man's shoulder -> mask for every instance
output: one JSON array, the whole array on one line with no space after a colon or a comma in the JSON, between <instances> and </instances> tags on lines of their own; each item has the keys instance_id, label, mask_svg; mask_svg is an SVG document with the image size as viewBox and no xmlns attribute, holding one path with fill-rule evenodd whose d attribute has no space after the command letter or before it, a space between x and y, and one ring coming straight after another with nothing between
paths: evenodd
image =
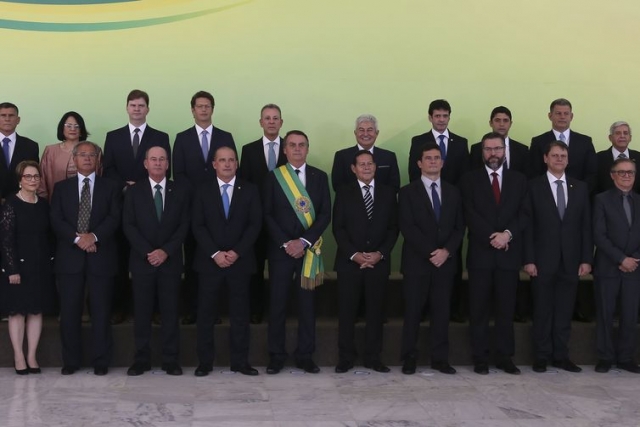
<instances>
[{"instance_id":1,"label":"man's shoulder","mask_svg":"<svg viewBox=\"0 0 640 427\"><path fill-rule=\"evenodd\" d=\"M242 153L256 151L258 151L263 148L263 142L262 138L258 139L247 143L242 146Z\"/></svg>"},{"instance_id":2,"label":"man's shoulder","mask_svg":"<svg viewBox=\"0 0 640 427\"><path fill-rule=\"evenodd\" d=\"M543 133L533 137L532 140L532 145L538 143L546 142L555 140L555 136L552 130L548 130Z\"/></svg>"},{"instance_id":3,"label":"man's shoulder","mask_svg":"<svg viewBox=\"0 0 640 427\"><path fill-rule=\"evenodd\" d=\"M176 138L176 142L180 139L185 139L189 137L196 136L197 138L197 134L194 126L192 126L182 131L177 133Z\"/></svg>"},{"instance_id":4,"label":"man's shoulder","mask_svg":"<svg viewBox=\"0 0 640 427\"><path fill-rule=\"evenodd\" d=\"M519 149L521 150L525 150L525 151L529 149L529 147L525 144L513 139L509 138L510 149L511 148Z\"/></svg>"},{"instance_id":5,"label":"man's shoulder","mask_svg":"<svg viewBox=\"0 0 640 427\"><path fill-rule=\"evenodd\" d=\"M307 164L306 167L307 170L306 171L307 175L314 174L318 175L322 177L327 177L327 173L320 169L311 165Z\"/></svg>"},{"instance_id":6,"label":"man's shoulder","mask_svg":"<svg viewBox=\"0 0 640 427\"><path fill-rule=\"evenodd\" d=\"M227 131L214 126L213 125L212 132L212 136L215 135L219 137L221 136L230 137L232 136L231 133Z\"/></svg>"},{"instance_id":7,"label":"man's shoulder","mask_svg":"<svg viewBox=\"0 0 640 427\"><path fill-rule=\"evenodd\" d=\"M357 146L353 145L348 147L340 149L335 152L335 157L338 158L345 158L354 156L355 154L358 150ZM376 151L380 148L376 147L375 149Z\"/></svg>"},{"instance_id":8,"label":"man's shoulder","mask_svg":"<svg viewBox=\"0 0 640 427\"><path fill-rule=\"evenodd\" d=\"M158 138L164 138L168 139L169 138L168 133L162 131L154 128L148 125L145 131L146 134L147 132L151 135L153 135Z\"/></svg>"},{"instance_id":9,"label":"man's shoulder","mask_svg":"<svg viewBox=\"0 0 640 427\"><path fill-rule=\"evenodd\" d=\"M582 140L586 142L592 143L592 137L585 134L580 133L573 130L570 130L570 139L574 141L577 140Z\"/></svg>"},{"instance_id":10,"label":"man's shoulder","mask_svg":"<svg viewBox=\"0 0 640 427\"><path fill-rule=\"evenodd\" d=\"M449 132L449 141L452 142L459 141L457 142L462 142L466 144L468 144L468 139L462 136L456 134L450 131Z\"/></svg>"},{"instance_id":11,"label":"man's shoulder","mask_svg":"<svg viewBox=\"0 0 640 427\"><path fill-rule=\"evenodd\" d=\"M16 144L21 144L25 146L38 147L38 143L35 141L27 137L17 134L16 135Z\"/></svg>"},{"instance_id":12,"label":"man's shoulder","mask_svg":"<svg viewBox=\"0 0 640 427\"><path fill-rule=\"evenodd\" d=\"M435 141L433 134L431 130L430 130L426 132L412 137L412 143L420 143L430 141Z\"/></svg>"}]
</instances>

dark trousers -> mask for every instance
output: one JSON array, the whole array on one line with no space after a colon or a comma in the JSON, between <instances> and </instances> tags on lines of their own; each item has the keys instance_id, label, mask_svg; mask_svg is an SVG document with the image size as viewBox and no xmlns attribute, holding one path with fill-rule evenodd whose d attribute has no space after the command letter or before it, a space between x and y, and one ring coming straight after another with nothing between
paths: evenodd
<instances>
[{"instance_id":1,"label":"dark trousers","mask_svg":"<svg viewBox=\"0 0 640 427\"><path fill-rule=\"evenodd\" d=\"M120 227L115 235L118 252L118 270L115 277L114 286L112 311L126 315L131 313L133 306L132 301L133 297L131 281L129 275L129 268L130 244L123 231Z\"/></svg>"},{"instance_id":2,"label":"dark trousers","mask_svg":"<svg viewBox=\"0 0 640 427\"><path fill-rule=\"evenodd\" d=\"M302 289L300 283L302 259L285 259L269 260L270 292L270 310L268 330L268 347L271 360L284 362L287 357L285 341L286 331L286 321L287 307L291 286L297 289L298 313L297 347L294 353L296 360L310 359L315 350L315 320L315 291Z\"/></svg>"},{"instance_id":3,"label":"dark trousers","mask_svg":"<svg viewBox=\"0 0 640 427\"><path fill-rule=\"evenodd\" d=\"M161 318L162 356L162 364L179 363L179 344L180 340L178 306L181 275L179 271L175 273L165 271L161 268L151 274L132 274L135 313L134 320L134 333L136 352L134 361L147 364L151 362L151 356L150 343L152 331L152 319L155 307L156 296Z\"/></svg>"},{"instance_id":4,"label":"dark trousers","mask_svg":"<svg viewBox=\"0 0 640 427\"><path fill-rule=\"evenodd\" d=\"M364 290L365 302L365 316L366 322L364 363L370 363L380 360L380 354L382 350L384 298L388 279L388 272L379 268L341 271L337 273L339 307L339 327L338 344L340 360L353 362L356 358L355 337L355 323L360 302L360 295Z\"/></svg>"},{"instance_id":5,"label":"dark trousers","mask_svg":"<svg viewBox=\"0 0 640 427\"><path fill-rule=\"evenodd\" d=\"M635 357L638 311L640 292L640 280L623 277L607 277L595 276L595 297L597 309L597 350L599 359L621 363L633 361ZM619 298L619 326L617 346L614 345L613 332L613 318L618 300Z\"/></svg>"},{"instance_id":6,"label":"dark trousers","mask_svg":"<svg viewBox=\"0 0 640 427\"><path fill-rule=\"evenodd\" d=\"M417 344L422 310L425 302L429 304L430 322L429 334L430 344L431 362L448 362L449 356L449 333L450 301L456 270L445 263L441 268L434 268L429 274L413 274L405 272L403 285L405 308L402 338L401 360L404 360L409 357L418 358L419 353L417 348Z\"/></svg>"},{"instance_id":7,"label":"dark trousers","mask_svg":"<svg viewBox=\"0 0 640 427\"><path fill-rule=\"evenodd\" d=\"M500 361L513 356L515 349L513 322L515 307L517 285L519 274L517 270L486 269L469 269L470 309L470 326L472 350L474 363L489 363L489 325L492 303L493 302L495 329L496 359Z\"/></svg>"},{"instance_id":8,"label":"dark trousers","mask_svg":"<svg viewBox=\"0 0 640 427\"><path fill-rule=\"evenodd\" d=\"M198 274L193 268L197 244L191 230L190 229L183 244L184 252L184 275L183 300L185 313L188 315L196 316L198 308Z\"/></svg>"},{"instance_id":9,"label":"dark trousers","mask_svg":"<svg viewBox=\"0 0 640 427\"><path fill-rule=\"evenodd\" d=\"M540 274L532 279L532 287L534 299L533 336L535 359L552 360L563 360L568 358L568 345L571 329L571 323L579 278L578 279L577 270L570 273L559 271L555 273Z\"/></svg>"},{"instance_id":10,"label":"dark trousers","mask_svg":"<svg viewBox=\"0 0 640 427\"><path fill-rule=\"evenodd\" d=\"M227 286L228 296L230 327L229 333L230 347L230 364L232 368L240 368L248 363L248 356L250 335L249 314L249 287L250 273L243 272L219 276L208 276L204 274L199 274L197 329L197 352L200 365L212 366L215 355L214 332L215 319L219 316L218 311L220 304L220 294L223 286Z\"/></svg>"},{"instance_id":11,"label":"dark trousers","mask_svg":"<svg viewBox=\"0 0 640 427\"><path fill-rule=\"evenodd\" d=\"M82 337L81 318L84 305L85 286L88 286L91 312L92 360L93 366L107 367L111 360L113 344L110 321L111 307L113 292L113 277L92 275L83 272L79 274L57 274L60 298L60 329L62 345L63 366L80 367L82 360Z\"/></svg>"},{"instance_id":12,"label":"dark trousers","mask_svg":"<svg viewBox=\"0 0 640 427\"><path fill-rule=\"evenodd\" d=\"M265 293L264 269L267 256L267 235L263 232L259 237L254 246L254 253L256 261L256 272L251 276L250 283L250 311L252 315L256 315L262 317L265 311L266 302Z\"/></svg>"}]
</instances>

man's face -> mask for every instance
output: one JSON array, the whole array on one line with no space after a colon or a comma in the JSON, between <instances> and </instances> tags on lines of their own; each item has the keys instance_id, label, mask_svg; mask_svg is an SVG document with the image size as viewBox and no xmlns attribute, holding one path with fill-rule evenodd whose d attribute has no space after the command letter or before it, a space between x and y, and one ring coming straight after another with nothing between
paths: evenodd
<instances>
[{"instance_id":1,"label":"man's face","mask_svg":"<svg viewBox=\"0 0 640 427\"><path fill-rule=\"evenodd\" d=\"M613 146L620 152L624 152L627 148L632 138L629 126L625 125L621 125L616 127L611 135L609 135L609 139Z\"/></svg>"},{"instance_id":2,"label":"man's face","mask_svg":"<svg viewBox=\"0 0 640 427\"><path fill-rule=\"evenodd\" d=\"M144 98L139 98L128 101L127 106L127 113L129 117L129 122L136 124L141 124L146 122L146 117L149 112L149 108Z\"/></svg>"},{"instance_id":3,"label":"man's face","mask_svg":"<svg viewBox=\"0 0 640 427\"><path fill-rule=\"evenodd\" d=\"M450 118L450 113L446 110L437 109L433 111L432 115L429 115L429 120L432 124L433 128L434 129L439 132L442 133L447 129Z\"/></svg>"},{"instance_id":4,"label":"man's face","mask_svg":"<svg viewBox=\"0 0 640 427\"><path fill-rule=\"evenodd\" d=\"M417 161L418 167L420 168L422 175L427 176L439 176L441 170L443 166L443 163L440 150L432 149L433 150L423 151L421 159Z\"/></svg>"},{"instance_id":5,"label":"man's face","mask_svg":"<svg viewBox=\"0 0 640 427\"><path fill-rule=\"evenodd\" d=\"M563 174L568 164L568 151L563 149L559 147L553 146L547 155L544 155L544 161L547 165L548 170L553 174L558 176Z\"/></svg>"},{"instance_id":6,"label":"man's face","mask_svg":"<svg viewBox=\"0 0 640 427\"><path fill-rule=\"evenodd\" d=\"M503 136L504 137L508 136L508 133L512 124L512 122L508 115L504 113L496 113L489 123L493 131Z\"/></svg>"},{"instance_id":7,"label":"man's face","mask_svg":"<svg viewBox=\"0 0 640 427\"><path fill-rule=\"evenodd\" d=\"M77 154L73 158L74 163L79 173L86 176L96 171L97 159L98 154L93 146L89 144L80 144L77 146Z\"/></svg>"},{"instance_id":8,"label":"man's face","mask_svg":"<svg viewBox=\"0 0 640 427\"><path fill-rule=\"evenodd\" d=\"M20 118L17 112L14 108L2 108L0 111L0 131L6 136L10 135L15 132L16 127L20 122Z\"/></svg>"},{"instance_id":9,"label":"man's face","mask_svg":"<svg viewBox=\"0 0 640 427\"><path fill-rule=\"evenodd\" d=\"M148 150L147 155L144 161L144 166L147 170L150 176L154 181L159 182L166 176L166 172L168 169L169 164L167 154L163 147L153 147Z\"/></svg>"},{"instance_id":10,"label":"man's face","mask_svg":"<svg viewBox=\"0 0 640 427\"><path fill-rule=\"evenodd\" d=\"M303 135L290 134L286 141L284 149L284 153L289 163L296 166L299 166L306 162L306 158L308 154L309 149L309 145L307 140Z\"/></svg>"},{"instance_id":11,"label":"man's face","mask_svg":"<svg viewBox=\"0 0 640 427\"><path fill-rule=\"evenodd\" d=\"M499 138L489 138L484 141L482 148L483 160L486 166L495 171L501 167L504 161L505 157L505 149L504 142Z\"/></svg>"},{"instance_id":12,"label":"man's face","mask_svg":"<svg viewBox=\"0 0 640 427\"><path fill-rule=\"evenodd\" d=\"M281 119L280 114L278 110L274 108L267 108L262 111L260 121L259 120L260 125L263 130L264 134L268 138L273 141L279 134L279 132L283 124L283 120Z\"/></svg>"},{"instance_id":13,"label":"man's face","mask_svg":"<svg viewBox=\"0 0 640 427\"><path fill-rule=\"evenodd\" d=\"M374 122L361 122L358 126L354 131L355 136L358 144L365 149L368 150L373 146L377 138L379 131L375 127Z\"/></svg>"},{"instance_id":14,"label":"man's face","mask_svg":"<svg viewBox=\"0 0 640 427\"><path fill-rule=\"evenodd\" d=\"M360 154L356 159L356 165L351 165L351 169L355 174L357 179L368 185L374 178L376 169L372 154Z\"/></svg>"},{"instance_id":15,"label":"man's face","mask_svg":"<svg viewBox=\"0 0 640 427\"><path fill-rule=\"evenodd\" d=\"M568 129L573 118L573 114L571 109L569 106L561 105L555 105L548 116L552 124L552 128L558 131L563 132Z\"/></svg>"},{"instance_id":16,"label":"man's face","mask_svg":"<svg viewBox=\"0 0 640 427\"><path fill-rule=\"evenodd\" d=\"M192 113L194 118L196 122L209 123L210 124L213 112L213 107L210 100L206 98L196 98L194 108L192 108Z\"/></svg>"},{"instance_id":17,"label":"man's face","mask_svg":"<svg viewBox=\"0 0 640 427\"><path fill-rule=\"evenodd\" d=\"M631 161L626 161L620 163L616 165L615 169L611 171L611 177L614 183L617 188L623 191L630 191L633 187L635 180L635 176L636 168L635 164Z\"/></svg>"},{"instance_id":18,"label":"man's face","mask_svg":"<svg viewBox=\"0 0 640 427\"><path fill-rule=\"evenodd\" d=\"M223 181L228 182L235 176L237 169L237 161L235 153L231 148L225 147L217 149L213 162L213 168L215 169L217 177Z\"/></svg>"}]
</instances>

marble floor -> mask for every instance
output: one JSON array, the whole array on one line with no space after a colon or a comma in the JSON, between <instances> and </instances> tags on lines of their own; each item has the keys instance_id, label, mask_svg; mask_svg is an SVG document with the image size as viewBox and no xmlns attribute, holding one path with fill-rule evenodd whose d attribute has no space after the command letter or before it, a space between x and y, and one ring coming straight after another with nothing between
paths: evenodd
<instances>
[{"instance_id":1,"label":"marble floor","mask_svg":"<svg viewBox=\"0 0 640 427\"><path fill-rule=\"evenodd\" d=\"M74 426L202 426L452 426L534 427L640 426L640 375L613 370L607 374L596 374L591 366L586 366L581 374L553 371L542 374L533 373L529 367L522 367L522 375L514 377L494 370L487 376L479 376L469 367L457 367L459 373L450 377L426 368L411 376L404 375L394 366L391 373L381 374L358 367L347 374L335 374L332 367L323 367L320 374L314 376L292 368L274 376L264 374L264 367L258 377L247 377L218 368L209 377L195 378L192 368L185 368L185 376L171 377L158 370L138 377L126 377L126 368L113 368L105 377L96 377L89 369L70 376L61 376L58 369L46 368L41 375L18 376L9 368L0 368L0 425L5 427Z\"/></svg>"}]
</instances>

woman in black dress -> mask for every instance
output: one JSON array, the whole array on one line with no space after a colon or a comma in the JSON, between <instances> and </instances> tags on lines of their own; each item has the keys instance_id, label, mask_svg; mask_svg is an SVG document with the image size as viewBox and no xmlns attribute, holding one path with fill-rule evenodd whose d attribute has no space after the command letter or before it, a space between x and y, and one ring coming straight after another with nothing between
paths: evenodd
<instances>
[{"instance_id":1,"label":"woman in black dress","mask_svg":"<svg viewBox=\"0 0 640 427\"><path fill-rule=\"evenodd\" d=\"M14 352L15 369L17 374L40 373L40 369L35 356L42 328L42 314L51 311L55 298L52 271L52 252L48 201L35 195L42 177L38 163L31 161L22 161L16 169L20 185L18 193L7 197L0 216L2 275L0 286L0 299L3 313L8 315L9 332ZM26 330L28 351L26 359L23 351L23 342Z\"/></svg>"}]
</instances>

